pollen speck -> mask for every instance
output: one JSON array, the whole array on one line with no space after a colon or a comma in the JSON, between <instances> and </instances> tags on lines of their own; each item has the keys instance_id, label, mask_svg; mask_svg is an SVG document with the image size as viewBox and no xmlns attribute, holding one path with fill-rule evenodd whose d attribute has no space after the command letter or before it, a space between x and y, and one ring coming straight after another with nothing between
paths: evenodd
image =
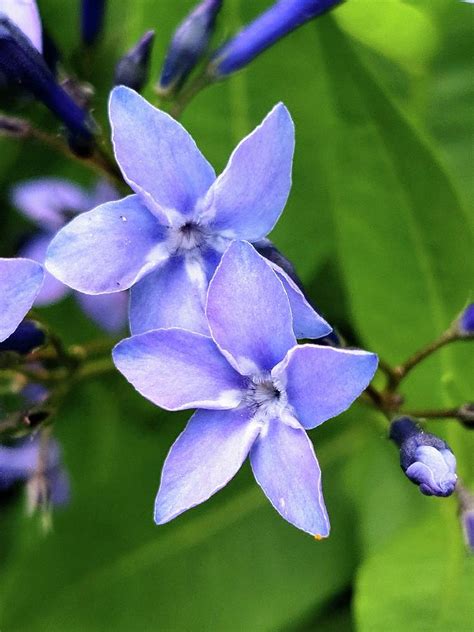
<instances>
[{"instance_id":1,"label":"pollen speck","mask_svg":"<svg viewBox=\"0 0 474 632\"><path fill-rule=\"evenodd\" d=\"M323 536L319 534L316 534L313 536L316 541L320 541L326 538L324 537L326 536Z\"/></svg>"}]
</instances>

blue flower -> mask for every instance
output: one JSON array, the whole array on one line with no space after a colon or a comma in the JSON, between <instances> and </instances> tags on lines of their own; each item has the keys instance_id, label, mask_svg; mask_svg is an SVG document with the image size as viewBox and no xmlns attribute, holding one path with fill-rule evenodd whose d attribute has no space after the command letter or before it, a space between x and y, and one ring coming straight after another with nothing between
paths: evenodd
<instances>
[{"instance_id":1,"label":"blue flower","mask_svg":"<svg viewBox=\"0 0 474 632\"><path fill-rule=\"evenodd\" d=\"M150 62L150 58L155 32L152 30L145 33L135 46L132 47L118 62L115 69L114 81L115 85L123 85L138 91L142 90L148 79Z\"/></svg>"},{"instance_id":2,"label":"blue flower","mask_svg":"<svg viewBox=\"0 0 474 632\"><path fill-rule=\"evenodd\" d=\"M62 464L61 455L58 443L49 439L45 445L46 453L42 452L41 436L21 440L10 446L0 445L0 490L6 490L18 482L27 482L28 500L29 507L32 511L40 506L55 505L63 505L69 501L69 478Z\"/></svg>"},{"instance_id":3,"label":"blue flower","mask_svg":"<svg viewBox=\"0 0 474 632\"><path fill-rule=\"evenodd\" d=\"M432 434L426 433L410 418L406 417L393 421L391 425L390 437L400 448L400 464L407 477L418 486L423 494L445 497L452 494L456 486L457 477L456 472L456 459L446 442Z\"/></svg>"},{"instance_id":4,"label":"blue flower","mask_svg":"<svg viewBox=\"0 0 474 632\"><path fill-rule=\"evenodd\" d=\"M62 282L79 291L92 294L112 293L131 287L130 323L133 334L158 328L178 326L201 333L208 331L204 313L207 285L224 251L232 239L260 240L272 230L284 207L290 190L294 137L293 123L287 110L281 103L275 107L256 130L244 139L234 151L225 170L218 178L185 129L170 116L154 108L136 93L123 86L112 91L110 110L115 154L126 180L136 193L121 200L105 204L75 219L59 232L49 247L46 268ZM298 337L320 337L332 330L312 309L297 286L284 271L274 264L288 291Z\"/></svg>"},{"instance_id":5,"label":"blue flower","mask_svg":"<svg viewBox=\"0 0 474 632\"><path fill-rule=\"evenodd\" d=\"M0 258L0 343L8 338L17 328L31 307L42 286L44 274L42 266L34 261L22 258L12 259Z\"/></svg>"},{"instance_id":6,"label":"blue flower","mask_svg":"<svg viewBox=\"0 0 474 632\"><path fill-rule=\"evenodd\" d=\"M174 34L168 50L162 71L158 88L159 92L165 95L180 87L186 78L199 61L205 52L215 27L216 19L222 5L222 0L203 0L184 20L179 26Z\"/></svg>"},{"instance_id":7,"label":"blue flower","mask_svg":"<svg viewBox=\"0 0 474 632\"><path fill-rule=\"evenodd\" d=\"M286 35L308 21L326 12L342 1L340 0L279 0L265 12L243 29L233 38L215 52L210 67L210 74L219 77L225 76L245 66L262 52Z\"/></svg>"},{"instance_id":8,"label":"blue flower","mask_svg":"<svg viewBox=\"0 0 474 632\"><path fill-rule=\"evenodd\" d=\"M344 411L370 382L377 365L377 356L362 351L334 349L316 345L297 345L293 331L290 305L282 284L270 265L248 242L234 241L223 256L209 287L206 311L211 337L176 328L155 330L124 340L115 347L113 354L115 364L140 393L156 404L168 410L198 409L172 447L164 465L161 483L155 506L155 522L162 524L204 501L228 483L249 455L255 478L276 510L289 522L313 535L324 537L329 534L329 523L322 494L320 469L311 443L305 431Z\"/></svg>"},{"instance_id":9,"label":"blue flower","mask_svg":"<svg viewBox=\"0 0 474 632\"><path fill-rule=\"evenodd\" d=\"M43 264L48 246L57 231L67 223L71 218L100 204L118 197L117 191L102 180L91 193L65 180L53 178L40 178L16 185L12 191L12 202L26 217L36 223L40 229L21 249L20 255ZM76 298L85 313L107 331L114 333L119 331L126 325L128 306L128 293L120 293L98 297L76 293ZM46 272L43 286L35 301L37 307L50 305L64 298L70 289Z\"/></svg>"},{"instance_id":10,"label":"blue flower","mask_svg":"<svg viewBox=\"0 0 474 632\"><path fill-rule=\"evenodd\" d=\"M35 0L1 0L0 5L0 14L2 13L12 21L29 39L38 52L42 54L42 29L41 20L37 5Z\"/></svg>"}]
</instances>

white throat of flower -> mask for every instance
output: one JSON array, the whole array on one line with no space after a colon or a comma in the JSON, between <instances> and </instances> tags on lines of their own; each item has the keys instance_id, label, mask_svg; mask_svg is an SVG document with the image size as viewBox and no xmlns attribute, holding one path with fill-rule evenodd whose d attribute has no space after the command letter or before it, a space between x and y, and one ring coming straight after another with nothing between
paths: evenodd
<instances>
[{"instance_id":1,"label":"white throat of flower","mask_svg":"<svg viewBox=\"0 0 474 632\"><path fill-rule=\"evenodd\" d=\"M279 381L274 379L270 374L265 375L255 375L249 378L249 384L244 398L245 404L255 411L255 417L263 422L273 417L281 417L282 413L288 408L288 402L286 392L283 386Z\"/></svg>"}]
</instances>

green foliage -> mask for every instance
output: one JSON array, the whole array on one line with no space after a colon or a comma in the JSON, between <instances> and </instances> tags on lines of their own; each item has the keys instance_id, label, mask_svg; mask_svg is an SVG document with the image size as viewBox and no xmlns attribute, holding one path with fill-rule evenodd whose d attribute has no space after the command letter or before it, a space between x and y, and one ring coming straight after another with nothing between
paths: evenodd
<instances>
[{"instance_id":1,"label":"green foliage","mask_svg":"<svg viewBox=\"0 0 474 632\"><path fill-rule=\"evenodd\" d=\"M11 502L1 512L0 628L12 632L190 630L260 631L329 629L350 630L347 594L355 590L354 626L361 631L469 630L469 582L472 564L465 556L453 499L426 499L401 475L396 450L386 439L384 421L362 405L311 433L323 470L324 489L332 524L331 538L318 544L284 523L268 505L245 467L229 487L205 504L164 527L154 527L151 511L164 455L187 419L187 414L167 414L139 399L118 375L76 391L61 411L56 425L72 480L73 503L55 516L53 533L43 537L36 522L25 518L18 503ZM221 169L236 142L256 125L275 102L283 99L294 116L297 132L294 185L288 206L274 234L275 243L295 262L312 298L324 314L357 342L394 363L443 330L468 299L473 279L472 209L464 208L472 189L469 160L472 119L467 103L470 79L468 6L447 0L425 3L393 1L381 3L350 1L336 13L305 26L256 60L247 70L199 95L182 119L215 166ZM77 55L77 17L65 13L61 0L42 0L44 18L76 67L98 86L94 112L106 131L105 109L114 60L148 28L158 29L152 76L156 76L171 32L193 1L110 1L106 39L90 61ZM472 397L473 360L467 344L459 344L414 371L405 388L410 408L458 404ZM55 174L90 182L88 173L45 149L1 141L0 149L0 194L7 208L8 185L20 178ZM81 320L72 301L48 310L48 316L72 343L96 337L98 332ZM452 423L432 423L456 450L461 476L472 485L472 437ZM227 0L221 18L221 36L255 16L268 2ZM10 208L1 236L2 255L12 255L11 242L26 226ZM43 112L31 108L44 121L51 121Z\"/></svg>"}]
</instances>

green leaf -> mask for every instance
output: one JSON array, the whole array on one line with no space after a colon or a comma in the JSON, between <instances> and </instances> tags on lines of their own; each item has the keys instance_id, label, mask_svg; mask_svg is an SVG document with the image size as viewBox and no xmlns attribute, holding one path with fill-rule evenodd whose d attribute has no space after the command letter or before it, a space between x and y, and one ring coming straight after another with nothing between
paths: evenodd
<instances>
[{"instance_id":1,"label":"green leaf","mask_svg":"<svg viewBox=\"0 0 474 632\"><path fill-rule=\"evenodd\" d=\"M355 607L357 629L361 632L373 632L384 629L388 632L423 632L427 630L438 632L449 630L463 632L472 629L472 587L474 583L474 559L467 557L458 539L451 536L458 527L454 512L449 509L429 519L413 525L397 534L387 545L363 564L358 574Z\"/></svg>"},{"instance_id":2,"label":"green leaf","mask_svg":"<svg viewBox=\"0 0 474 632\"><path fill-rule=\"evenodd\" d=\"M379 3L375 3L371 0L352 0L343 4L334 14L339 25L345 32L356 40L402 66L410 74L419 75L424 72L436 48L438 36L436 28L428 13L418 6L412 6L401 0L385 0L382 11Z\"/></svg>"}]
</instances>

